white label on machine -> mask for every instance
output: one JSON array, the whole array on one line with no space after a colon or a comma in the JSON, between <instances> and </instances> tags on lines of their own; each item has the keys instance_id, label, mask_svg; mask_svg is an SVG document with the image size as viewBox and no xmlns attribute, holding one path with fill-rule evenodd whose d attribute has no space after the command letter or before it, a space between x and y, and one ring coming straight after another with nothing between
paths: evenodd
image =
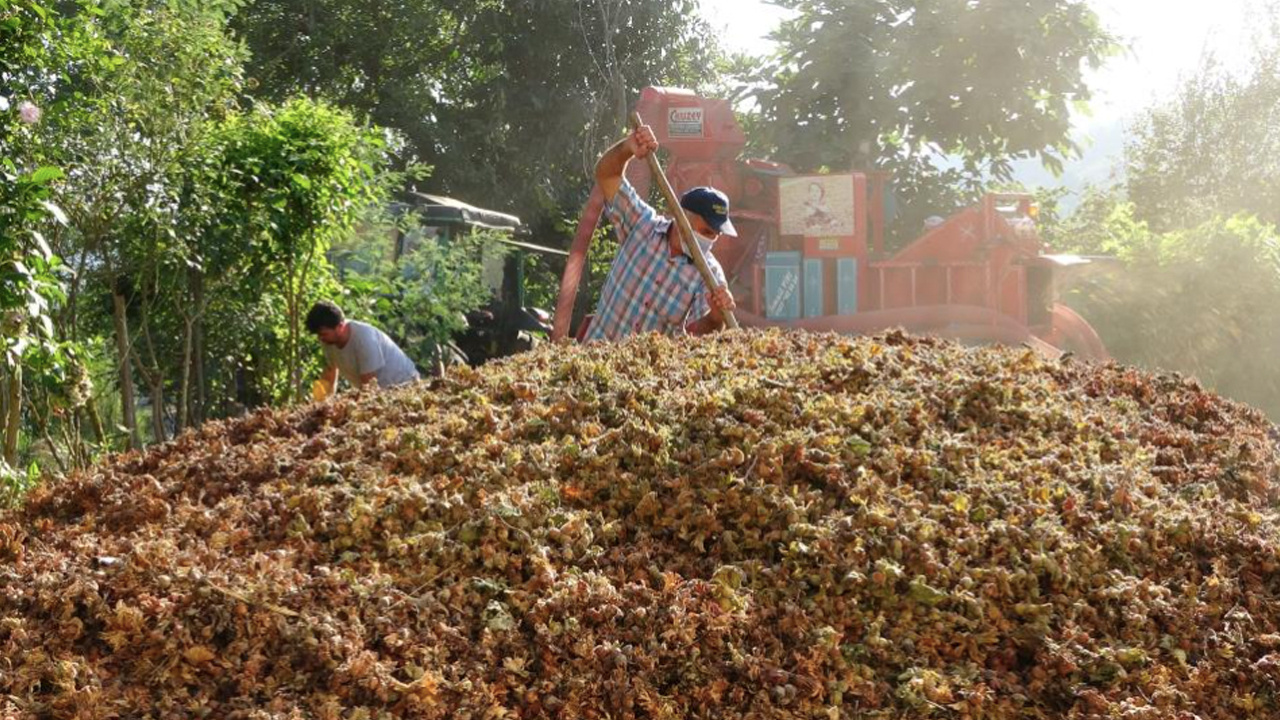
<instances>
[{"instance_id":1,"label":"white label on machine","mask_svg":"<svg viewBox=\"0 0 1280 720\"><path fill-rule=\"evenodd\" d=\"M668 119L668 137L673 138L704 138L704 112L702 107L670 108Z\"/></svg>"}]
</instances>

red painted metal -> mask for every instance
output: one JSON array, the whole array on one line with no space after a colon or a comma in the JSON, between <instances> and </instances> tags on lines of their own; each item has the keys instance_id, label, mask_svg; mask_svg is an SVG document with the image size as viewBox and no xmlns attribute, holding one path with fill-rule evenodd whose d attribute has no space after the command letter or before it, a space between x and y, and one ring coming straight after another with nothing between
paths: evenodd
<instances>
[{"instance_id":1,"label":"red painted metal","mask_svg":"<svg viewBox=\"0 0 1280 720\"><path fill-rule=\"evenodd\" d=\"M557 341L568 337L580 280L586 264L591 240L603 212L604 202L603 194L599 186L595 185L579 222L563 276L553 321L552 340Z\"/></svg>"},{"instance_id":2,"label":"red painted metal","mask_svg":"<svg viewBox=\"0 0 1280 720\"><path fill-rule=\"evenodd\" d=\"M1075 352L1085 357L1100 359L1109 359L1109 355L1096 331L1078 314L1066 306L1056 303L1052 310L1052 319L1051 328L1045 337L1046 341L1065 350Z\"/></svg>"},{"instance_id":3,"label":"red painted metal","mask_svg":"<svg viewBox=\"0 0 1280 720\"><path fill-rule=\"evenodd\" d=\"M754 314L743 313L743 324L755 327L791 327L819 331L829 331L845 333L871 333L895 327L922 330L935 330L951 325L988 326L1007 334L1030 335L1030 330L1020 323L989 308L963 305L934 305L865 312L844 316L830 316L784 321L771 320Z\"/></svg>"},{"instance_id":4,"label":"red painted metal","mask_svg":"<svg viewBox=\"0 0 1280 720\"><path fill-rule=\"evenodd\" d=\"M746 138L737 122L731 105L725 100L703 98L685 89L648 87L642 91L635 109L650 124L659 142L671 156L689 162L735 162L746 143Z\"/></svg>"},{"instance_id":5,"label":"red painted metal","mask_svg":"<svg viewBox=\"0 0 1280 720\"><path fill-rule=\"evenodd\" d=\"M678 192L699 185L711 185L727 192L739 238L722 238L713 249L739 296L739 318L744 326L781 326L846 333L870 333L894 327L964 340L1028 345L1051 355L1064 348L1089 357L1106 358L1106 352L1097 334L1081 316L1051 301L1053 263L1035 229L1031 195L1003 193L987 195L977 206L958 212L890 256L885 249L885 201L890 174L879 170L855 174L855 214L862 238L850 256L858 260L858 313L850 316L829 315L780 323L761 318L763 286L760 265L765 250L803 249L804 238L779 234L778 179L797 175L787 166L766 161L737 159L746 141L727 101L703 98L682 89L646 88L636 108L650 122L664 151L668 177ZM590 240L603 206L596 189L584 211L562 283L553 337L567 337L573 303ZM633 162L631 180L643 196L649 188L646 166ZM834 313L835 288L825 291L828 312ZM1036 273L1035 287L1048 289L1033 298L1031 271ZM834 285L835 273L829 273L828 284Z\"/></svg>"},{"instance_id":6,"label":"red painted metal","mask_svg":"<svg viewBox=\"0 0 1280 720\"><path fill-rule=\"evenodd\" d=\"M883 257L884 253L885 209L886 189L888 182L892 179L892 174L884 171L871 171L866 173L870 183L868 201L871 247L872 257Z\"/></svg>"}]
</instances>

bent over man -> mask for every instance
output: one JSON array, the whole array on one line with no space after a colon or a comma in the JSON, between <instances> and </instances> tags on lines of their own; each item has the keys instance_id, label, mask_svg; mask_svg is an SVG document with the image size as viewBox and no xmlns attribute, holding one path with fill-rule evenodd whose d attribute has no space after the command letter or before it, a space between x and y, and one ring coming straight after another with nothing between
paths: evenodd
<instances>
[{"instance_id":1,"label":"bent over man","mask_svg":"<svg viewBox=\"0 0 1280 720\"><path fill-rule=\"evenodd\" d=\"M343 311L334 303L322 300L312 307L305 320L307 330L315 335L322 345L327 362L321 381L322 385L315 394L319 400L335 392L338 375L358 389L375 385L383 389L419 380L419 374L414 364L388 335L381 330L366 323L346 320Z\"/></svg>"}]
</instances>

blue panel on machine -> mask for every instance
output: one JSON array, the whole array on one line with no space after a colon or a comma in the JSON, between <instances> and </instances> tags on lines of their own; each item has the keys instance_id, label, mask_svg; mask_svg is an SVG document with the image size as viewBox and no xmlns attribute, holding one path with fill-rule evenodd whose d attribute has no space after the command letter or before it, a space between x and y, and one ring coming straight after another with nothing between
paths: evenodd
<instances>
[{"instance_id":1,"label":"blue panel on machine","mask_svg":"<svg viewBox=\"0 0 1280 720\"><path fill-rule=\"evenodd\" d=\"M852 315L857 313L858 278L856 258L839 258L837 262L837 314L842 315Z\"/></svg>"},{"instance_id":2,"label":"blue panel on machine","mask_svg":"<svg viewBox=\"0 0 1280 720\"><path fill-rule=\"evenodd\" d=\"M824 284L824 261L820 258L805 258L804 263L804 290L803 301L805 317L817 317L824 314L823 288Z\"/></svg>"},{"instance_id":3,"label":"blue panel on machine","mask_svg":"<svg viewBox=\"0 0 1280 720\"><path fill-rule=\"evenodd\" d=\"M773 319L796 319L800 317L801 265L801 253L794 251L779 251L767 253L764 270L765 278L765 305L766 317Z\"/></svg>"}]
</instances>

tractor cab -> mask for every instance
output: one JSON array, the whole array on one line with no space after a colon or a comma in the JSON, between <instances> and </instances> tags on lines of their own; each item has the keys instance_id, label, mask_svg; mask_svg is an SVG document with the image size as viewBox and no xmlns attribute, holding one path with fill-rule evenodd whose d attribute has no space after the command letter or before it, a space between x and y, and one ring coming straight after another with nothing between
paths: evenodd
<instances>
[{"instance_id":1,"label":"tractor cab","mask_svg":"<svg viewBox=\"0 0 1280 720\"><path fill-rule=\"evenodd\" d=\"M482 248L483 277L492 294L490 304L467 313L467 329L455 336L452 350L473 366L531 348L550 332L550 315L547 311L527 306L524 270L530 253L565 256L568 252L528 242L528 231L516 216L474 206L453 198L412 191L405 193L405 200L392 208L398 213L413 213L416 222L410 231L394 233L394 257L397 262L425 242L450 243L476 230L493 230L496 246Z\"/></svg>"}]
</instances>

